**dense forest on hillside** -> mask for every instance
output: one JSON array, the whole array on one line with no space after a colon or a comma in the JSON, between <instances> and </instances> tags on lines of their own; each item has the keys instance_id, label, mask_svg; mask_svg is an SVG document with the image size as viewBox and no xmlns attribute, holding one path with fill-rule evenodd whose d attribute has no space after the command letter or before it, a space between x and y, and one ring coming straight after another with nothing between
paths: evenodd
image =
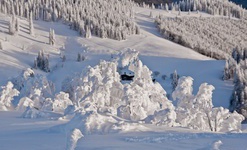
<instances>
[{"instance_id":1,"label":"dense forest on hillside","mask_svg":"<svg viewBox=\"0 0 247 150\"><path fill-rule=\"evenodd\" d=\"M185 17L169 18L165 18L161 16L156 18L156 23L158 28L160 32L165 38L185 46L191 48L204 55L218 59L226 59L232 52L235 47L239 47L239 49L246 49L246 34L247 28L245 20L237 20L225 18L217 18Z\"/></svg>"},{"instance_id":2,"label":"dense forest on hillside","mask_svg":"<svg viewBox=\"0 0 247 150\"><path fill-rule=\"evenodd\" d=\"M180 0L133 0L136 2L140 4L141 3L145 2L147 4L152 4L152 3L156 5L158 5L162 3L162 4L175 2L182 1ZM239 5L241 5L244 7L242 8L247 8L247 1L245 0L229 0Z\"/></svg>"},{"instance_id":3,"label":"dense forest on hillside","mask_svg":"<svg viewBox=\"0 0 247 150\"><path fill-rule=\"evenodd\" d=\"M135 4L131 1L98 0L97 2L88 0L75 1L73 2L69 0L52 0L46 1L32 0L18 1L6 0L0 2L0 12L5 14L9 14L14 16L18 16L27 18L31 20L34 19L38 20L39 19L46 21L55 21L62 20L66 24L67 24L73 29L79 32L82 37L90 38L92 34L99 37L104 38L109 38L119 40L125 40L127 35L139 34L139 29L137 25L133 22L134 14L133 7Z\"/></svg>"},{"instance_id":4,"label":"dense forest on hillside","mask_svg":"<svg viewBox=\"0 0 247 150\"><path fill-rule=\"evenodd\" d=\"M149 5L153 3L155 5L157 5L155 6L162 4L160 3L165 4L166 3L170 3L174 0L134 0L135 2L140 4L144 2L147 4L149 4Z\"/></svg>"}]
</instances>

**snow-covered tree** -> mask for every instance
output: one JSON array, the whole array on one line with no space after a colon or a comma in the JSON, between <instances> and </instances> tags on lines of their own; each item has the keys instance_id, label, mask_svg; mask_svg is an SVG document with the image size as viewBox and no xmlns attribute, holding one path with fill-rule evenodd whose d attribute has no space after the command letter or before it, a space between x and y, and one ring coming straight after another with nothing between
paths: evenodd
<instances>
[{"instance_id":1,"label":"snow-covered tree","mask_svg":"<svg viewBox=\"0 0 247 150\"><path fill-rule=\"evenodd\" d=\"M16 33L15 26L15 18L13 15L9 22L9 33L10 35L14 35Z\"/></svg>"},{"instance_id":2,"label":"snow-covered tree","mask_svg":"<svg viewBox=\"0 0 247 150\"><path fill-rule=\"evenodd\" d=\"M49 64L49 60L47 55L46 57L44 54L44 51L40 51L38 54L38 56L34 61L34 68L38 68L46 72L50 72Z\"/></svg>"},{"instance_id":3,"label":"snow-covered tree","mask_svg":"<svg viewBox=\"0 0 247 150\"><path fill-rule=\"evenodd\" d=\"M52 29L50 29L49 36L49 44L51 45L55 45L55 31Z\"/></svg>"},{"instance_id":4,"label":"snow-covered tree","mask_svg":"<svg viewBox=\"0 0 247 150\"><path fill-rule=\"evenodd\" d=\"M82 61L81 56L81 54L79 52L77 56L77 61L80 62Z\"/></svg>"},{"instance_id":5,"label":"snow-covered tree","mask_svg":"<svg viewBox=\"0 0 247 150\"><path fill-rule=\"evenodd\" d=\"M20 91L20 98L25 97L27 97L33 100L33 95L40 95L45 98L52 97L54 94L55 89L54 84L50 81L44 76L39 74L35 74L33 70L29 68L28 69L23 71L20 75L12 79L12 83L13 83L15 88L19 91ZM40 91L42 92L37 92ZM39 94L40 93L42 94Z\"/></svg>"},{"instance_id":6,"label":"snow-covered tree","mask_svg":"<svg viewBox=\"0 0 247 150\"><path fill-rule=\"evenodd\" d=\"M86 26L86 31L85 38L91 38L91 30L89 26Z\"/></svg>"},{"instance_id":7,"label":"snow-covered tree","mask_svg":"<svg viewBox=\"0 0 247 150\"><path fill-rule=\"evenodd\" d=\"M122 118L133 121L139 121L145 119L146 122L161 125L171 126L175 125L176 114L174 110L175 109L171 102L166 97L166 93L160 84L152 82L151 71L137 58L138 52L130 49L118 54L117 58L110 62L102 61L98 66L88 68L85 72L75 77L74 77L64 81L62 89L70 95L70 98L77 107L86 109L88 111L95 111L95 108L98 112L116 115ZM131 70L135 76L132 83L125 85L121 83L119 72L126 70L124 69ZM154 118L161 118L160 122Z\"/></svg>"},{"instance_id":8,"label":"snow-covered tree","mask_svg":"<svg viewBox=\"0 0 247 150\"><path fill-rule=\"evenodd\" d=\"M241 114L244 115L245 118L247 118L247 110L246 106L247 102L247 75L246 70L247 66L246 59L246 49L242 49L239 47L237 47L233 49L233 51L231 57L227 60L225 65L223 79L226 80L233 79L234 87L234 89L232 95L230 106L230 110L232 111L236 111Z\"/></svg>"},{"instance_id":9,"label":"snow-covered tree","mask_svg":"<svg viewBox=\"0 0 247 150\"><path fill-rule=\"evenodd\" d=\"M72 102L69 98L69 94L67 93L61 92L55 96L53 104L53 111L56 112L64 113L65 109L70 105L72 105Z\"/></svg>"},{"instance_id":10,"label":"snow-covered tree","mask_svg":"<svg viewBox=\"0 0 247 150\"><path fill-rule=\"evenodd\" d=\"M31 10L29 18L29 34L33 36L34 36L35 33L34 32L33 17L33 15L31 14L33 14Z\"/></svg>"},{"instance_id":11,"label":"snow-covered tree","mask_svg":"<svg viewBox=\"0 0 247 150\"><path fill-rule=\"evenodd\" d=\"M20 29L20 25L19 20L20 19L16 18L15 29L18 33Z\"/></svg>"},{"instance_id":12,"label":"snow-covered tree","mask_svg":"<svg viewBox=\"0 0 247 150\"><path fill-rule=\"evenodd\" d=\"M8 82L6 86L2 86L1 88L0 95L0 110L2 111L6 111L14 108L13 107L12 101L14 97L19 95L19 91L18 90L14 88L14 86L12 82Z\"/></svg>"},{"instance_id":13,"label":"snow-covered tree","mask_svg":"<svg viewBox=\"0 0 247 150\"><path fill-rule=\"evenodd\" d=\"M3 45L1 40L0 43L0 50L3 50Z\"/></svg>"},{"instance_id":14,"label":"snow-covered tree","mask_svg":"<svg viewBox=\"0 0 247 150\"><path fill-rule=\"evenodd\" d=\"M28 107L33 108L33 104L34 106L33 102L34 103L31 99L27 97L24 97L20 99L16 109L19 111L25 111Z\"/></svg>"},{"instance_id":15,"label":"snow-covered tree","mask_svg":"<svg viewBox=\"0 0 247 150\"><path fill-rule=\"evenodd\" d=\"M152 11L150 11L150 13L149 17L152 18L154 17Z\"/></svg>"},{"instance_id":16,"label":"snow-covered tree","mask_svg":"<svg viewBox=\"0 0 247 150\"><path fill-rule=\"evenodd\" d=\"M181 77L178 82L178 85L172 95L173 99L177 101L177 106L176 110L177 116L177 121L181 126L199 130L210 131L220 132L224 132L236 130L241 130L241 123L244 119L244 117L236 112L230 113L228 109L225 109L221 107L213 107L212 100L212 92L215 88L211 85L206 84L208 83L203 83L199 88L198 94L194 96L192 93L192 87L193 81L191 77Z\"/></svg>"},{"instance_id":17,"label":"snow-covered tree","mask_svg":"<svg viewBox=\"0 0 247 150\"><path fill-rule=\"evenodd\" d=\"M66 56L64 54L62 57L62 62L65 62L66 60Z\"/></svg>"},{"instance_id":18,"label":"snow-covered tree","mask_svg":"<svg viewBox=\"0 0 247 150\"><path fill-rule=\"evenodd\" d=\"M172 75L172 84L171 82L173 90L175 90L176 87L178 83L178 77L179 79L176 69Z\"/></svg>"}]
</instances>

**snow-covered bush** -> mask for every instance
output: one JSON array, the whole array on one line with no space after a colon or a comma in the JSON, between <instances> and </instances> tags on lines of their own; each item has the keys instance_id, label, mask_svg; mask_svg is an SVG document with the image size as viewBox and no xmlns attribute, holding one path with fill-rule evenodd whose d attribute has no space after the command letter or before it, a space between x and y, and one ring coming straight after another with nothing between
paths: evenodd
<instances>
[{"instance_id":1,"label":"snow-covered bush","mask_svg":"<svg viewBox=\"0 0 247 150\"><path fill-rule=\"evenodd\" d=\"M0 95L0 111L7 111L13 109L13 105L12 103L13 97L18 96L20 92L16 89L15 89L13 84L12 82L8 82L6 86L2 86L1 88Z\"/></svg>"},{"instance_id":2,"label":"snow-covered bush","mask_svg":"<svg viewBox=\"0 0 247 150\"><path fill-rule=\"evenodd\" d=\"M156 21L155 21L160 32L165 38L192 49L204 55L218 59L226 59L231 54L233 49L238 46L241 49L247 48L247 37L245 36L247 33L247 20L230 19L214 17L184 17L168 18L160 16L156 17Z\"/></svg>"},{"instance_id":3,"label":"snow-covered bush","mask_svg":"<svg viewBox=\"0 0 247 150\"><path fill-rule=\"evenodd\" d=\"M18 104L16 110L20 111L24 111L28 108L27 107L33 108L34 103L31 99L27 97L24 97L20 99Z\"/></svg>"},{"instance_id":4,"label":"snow-covered bush","mask_svg":"<svg viewBox=\"0 0 247 150\"><path fill-rule=\"evenodd\" d=\"M199 130L209 131L222 132L232 131L241 129L241 123L244 119L244 117L236 112L232 113L227 109L220 107L213 107L212 100L212 96L214 88L212 85L208 85L207 83L203 83L199 88L198 94L194 96L192 93L192 87L193 81L191 77L183 77L179 79L178 85L172 95L174 100L177 100L177 106L176 110L177 116L177 121L181 126Z\"/></svg>"},{"instance_id":5,"label":"snow-covered bush","mask_svg":"<svg viewBox=\"0 0 247 150\"><path fill-rule=\"evenodd\" d=\"M20 91L20 98L24 97L28 97L31 98L37 90L41 91L41 97L42 95L45 99L54 95L55 88L53 83L50 81L44 76L40 74L35 74L33 70L29 68L25 70L21 73L21 74L14 78L12 80L13 83L15 88L19 91Z\"/></svg>"},{"instance_id":6,"label":"snow-covered bush","mask_svg":"<svg viewBox=\"0 0 247 150\"><path fill-rule=\"evenodd\" d=\"M64 113L65 109L70 105L72 105L72 102L69 98L69 94L62 92L61 92L55 96L53 103L53 111L56 112Z\"/></svg>"},{"instance_id":7,"label":"snow-covered bush","mask_svg":"<svg viewBox=\"0 0 247 150\"><path fill-rule=\"evenodd\" d=\"M149 116L146 118L145 119L145 123L150 123L160 126L166 126L173 127L171 126L176 126L178 125L174 122L176 122L176 118L177 116L175 111L170 109L164 109L157 112L154 112L154 114Z\"/></svg>"},{"instance_id":8,"label":"snow-covered bush","mask_svg":"<svg viewBox=\"0 0 247 150\"><path fill-rule=\"evenodd\" d=\"M37 19L41 19L47 21L55 21L62 20L66 24L70 25L71 29L77 30L80 34L80 35L90 39L91 34L103 38L109 38L119 40L125 40L127 35L139 34L139 28L134 22L134 11L133 7L136 4L130 0L100 0L96 1L86 0L75 1L67 0L51 0L47 1L35 0L16 1L10 0L5 0L0 2L1 6L0 11L6 14L21 16L20 17L30 18L30 24L32 24L32 18ZM31 33L34 26L30 25L30 32ZM14 34L11 27L10 34ZM10 26L14 26L11 22Z\"/></svg>"},{"instance_id":9,"label":"snow-covered bush","mask_svg":"<svg viewBox=\"0 0 247 150\"><path fill-rule=\"evenodd\" d=\"M68 93L69 93L70 98L73 102L73 103L79 107L83 107L89 103L96 104L97 107L105 107L109 108L111 107L116 108L117 106L118 101L121 101L123 93L122 88L123 90L123 86L120 82L120 77L118 73L116 72L117 68L116 64L112 62L101 61L100 64L94 67L90 67L85 71L81 74L64 81L63 84L62 90Z\"/></svg>"}]
</instances>

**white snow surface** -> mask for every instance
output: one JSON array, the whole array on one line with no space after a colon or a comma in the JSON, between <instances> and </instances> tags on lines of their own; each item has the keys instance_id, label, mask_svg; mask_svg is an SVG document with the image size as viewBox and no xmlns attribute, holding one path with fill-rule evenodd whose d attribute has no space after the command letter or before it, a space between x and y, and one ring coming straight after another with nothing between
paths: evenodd
<instances>
[{"instance_id":1,"label":"white snow surface","mask_svg":"<svg viewBox=\"0 0 247 150\"><path fill-rule=\"evenodd\" d=\"M88 65L93 66L99 63L101 59L106 60L110 60L111 56L127 48L133 48L139 51L139 57L143 64L147 66L151 71L157 71L161 73L155 79L166 91L168 98L172 100L172 88L170 74L176 70L179 76L190 76L194 79L193 84L194 89L193 94L197 93L200 85L205 82L215 87L213 94L213 105L227 108L233 87L231 82L222 81L224 61L218 61L204 56L192 50L179 45L162 38L149 15L151 10L155 16L159 13L164 13L165 15L175 17L178 12L170 13L160 10L154 10L143 8L136 8L136 22L141 28L141 35L130 36L124 41L117 41L109 39L101 39L97 37L93 37L89 39L81 38L76 31L69 29L69 27L59 22L46 22L34 20L34 24L35 36L30 36L28 32L28 21L22 17L20 20L20 31L17 35L11 36L8 33L8 21L10 17L0 13L0 40L3 46L3 50L0 50L0 85L6 85L8 81L17 76L24 70L33 66L34 60L40 50L44 50L45 54L49 54L51 73L45 73L36 69L34 74L41 74L49 80L53 81L55 85L55 93L61 92L62 81L68 77L76 73L81 73ZM201 149L205 150L214 149L233 150L231 149L246 150L247 129L246 124L242 126L242 133L217 133L197 131L179 127L172 127L156 126L168 121L166 120L152 124L140 124L140 122L131 123L121 122L121 119L114 115L108 116L104 116L94 112L88 115L89 126L82 126L85 119L80 116L73 118L76 122L70 121L69 117L64 117L57 119L61 114L52 114L35 110L29 98L23 98L18 105L18 111L0 111L0 140L1 150L9 150L18 148L20 150L36 149L45 150L51 149L55 150L66 149L68 138L67 132L77 128L72 134L72 147L76 149L168 149L182 150ZM56 45L50 46L48 37L50 28L55 29L56 39ZM167 112L163 110L145 121L155 120L165 114L169 113L173 116L172 112ZM57 95L57 99L65 98L64 103L57 102L57 104L66 106L70 103L67 96L63 94L63 97ZM76 61L78 52L87 58L81 62ZM24 78L27 78L33 71L28 69L24 74ZM66 57L66 61L62 63L61 58L64 54ZM21 118L21 114L26 110L22 117L37 119L29 119ZM166 81L162 79L162 75L167 75ZM83 134L88 135L77 141ZM60 110L56 111L63 114L64 109ZM104 118L111 123L105 124ZM202 14L206 17L210 17L210 15ZM117 129L114 131L109 131L109 129ZM197 15L193 11L191 15ZM94 121L97 116L99 120ZM123 62L123 67L127 64ZM79 129L82 133L77 132Z\"/></svg>"}]
</instances>

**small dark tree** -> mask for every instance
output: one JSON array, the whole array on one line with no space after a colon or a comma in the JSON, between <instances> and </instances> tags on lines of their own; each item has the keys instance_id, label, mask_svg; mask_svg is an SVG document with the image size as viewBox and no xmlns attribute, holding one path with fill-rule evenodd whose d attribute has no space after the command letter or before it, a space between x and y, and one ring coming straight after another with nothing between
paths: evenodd
<instances>
[{"instance_id":1,"label":"small dark tree","mask_svg":"<svg viewBox=\"0 0 247 150\"><path fill-rule=\"evenodd\" d=\"M77 56L77 61L80 62L82 61L81 54L79 52Z\"/></svg>"},{"instance_id":2,"label":"small dark tree","mask_svg":"<svg viewBox=\"0 0 247 150\"><path fill-rule=\"evenodd\" d=\"M35 59L34 62L34 69L37 69L38 67L37 63L37 59Z\"/></svg>"},{"instance_id":3,"label":"small dark tree","mask_svg":"<svg viewBox=\"0 0 247 150\"><path fill-rule=\"evenodd\" d=\"M44 66L43 70L46 72L50 72L49 63L48 57L45 57L44 60Z\"/></svg>"},{"instance_id":4,"label":"small dark tree","mask_svg":"<svg viewBox=\"0 0 247 150\"><path fill-rule=\"evenodd\" d=\"M64 54L62 57L62 62L65 62L66 60L66 56Z\"/></svg>"},{"instance_id":5,"label":"small dark tree","mask_svg":"<svg viewBox=\"0 0 247 150\"><path fill-rule=\"evenodd\" d=\"M227 60L225 64L224 71L223 80L227 80L231 78L230 74L228 61Z\"/></svg>"},{"instance_id":6,"label":"small dark tree","mask_svg":"<svg viewBox=\"0 0 247 150\"><path fill-rule=\"evenodd\" d=\"M176 87L177 87L178 83L178 77L176 69L172 75L172 87L174 91Z\"/></svg>"},{"instance_id":7,"label":"small dark tree","mask_svg":"<svg viewBox=\"0 0 247 150\"><path fill-rule=\"evenodd\" d=\"M38 53L38 55L35 61L34 62L34 68L38 68L46 72L50 72L49 64L49 60L47 55L45 58L44 53L45 52L41 51Z\"/></svg>"},{"instance_id":8,"label":"small dark tree","mask_svg":"<svg viewBox=\"0 0 247 150\"><path fill-rule=\"evenodd\" d=\"M84 61L86 59L84 55L81 55L81 61Z\"/></svg>"}]
</instances>

